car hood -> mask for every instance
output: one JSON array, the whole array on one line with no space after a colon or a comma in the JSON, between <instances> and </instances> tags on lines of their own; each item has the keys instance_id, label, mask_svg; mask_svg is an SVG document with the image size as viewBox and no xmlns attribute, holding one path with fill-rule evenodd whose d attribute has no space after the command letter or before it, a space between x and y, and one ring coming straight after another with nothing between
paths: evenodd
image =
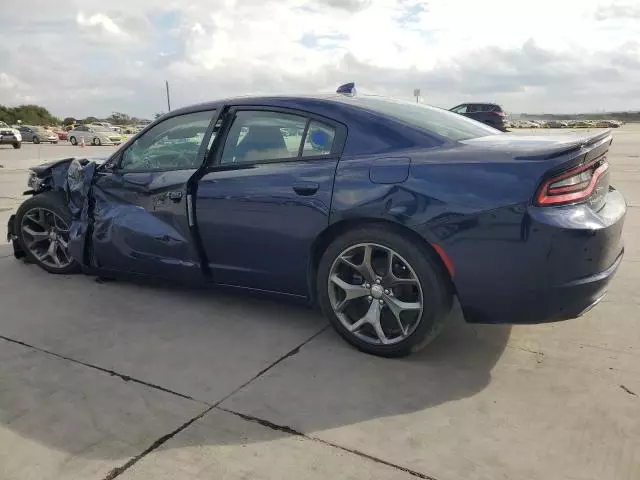
<instances>
[{"instance_id":1,"label":"car hood","mask_svg":"<svg viewBox=\"0 0 640 480\"><path fill-rule=\"evenodd\" d=\"M61 159L43 163L36 166L30 168L36 175L40 177L45 176L51 172L54 168L58 168L66 165L67 168L72 161L78 157L71 157L69 158ZM99 165L104 163L109 157L90 157L84 159L95 162Z\"/></svg>"}]
</instances>

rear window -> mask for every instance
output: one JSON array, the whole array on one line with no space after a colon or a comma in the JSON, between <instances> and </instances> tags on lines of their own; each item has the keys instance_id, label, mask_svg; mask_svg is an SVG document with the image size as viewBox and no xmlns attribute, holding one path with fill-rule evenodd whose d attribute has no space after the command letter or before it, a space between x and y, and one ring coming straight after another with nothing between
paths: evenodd
<instances>
[{"instance_id":1,"label":"rear window","mask_svg":"<svg viewBox=\"0 0 640 480\"><path fill-rule=\"evenodd\" d=\"M421 104L391 99L383 97L357 96L353 97L344 97L344 101L380 114L392 117L401 122L436 135L450 141L461 141L501 133L497 130L464 116L442 109Z\"/></svg>"}]
</instances>

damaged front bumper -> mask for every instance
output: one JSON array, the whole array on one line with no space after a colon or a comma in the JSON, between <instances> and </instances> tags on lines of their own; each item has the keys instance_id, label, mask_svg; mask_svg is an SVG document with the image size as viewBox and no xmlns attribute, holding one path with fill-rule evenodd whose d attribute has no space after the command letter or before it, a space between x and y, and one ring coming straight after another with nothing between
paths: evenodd
<instances>
[{"instance_id":1,"label":"damaged front bumper","mask_svg":"<svg viewBox=\"0 0 640 480\"><path fill-rule=\"evenodd\" d=\"M11 215L8 221L7 228L7 241L12 243L15 258L25 258L25 253L20 244L17 236L15 230L15 215Z\"/></svg>"}]
</instances>

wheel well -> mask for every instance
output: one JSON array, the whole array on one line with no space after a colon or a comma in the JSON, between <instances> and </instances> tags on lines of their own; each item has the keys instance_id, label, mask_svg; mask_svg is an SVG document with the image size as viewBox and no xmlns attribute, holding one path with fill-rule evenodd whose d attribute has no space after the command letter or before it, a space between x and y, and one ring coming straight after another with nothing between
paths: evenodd
<instances>
[{"instance_id":1,"label":"wheel well","mask_svg":"<svg viewBox=\"0 0 640 480\"><path fill-rule=\"evenodd\" d=\"M378 219L354 219L352 220L343 220L331 225L320 234L312 246L310 256L308 278L308 288L311 301L315 304L316 296L316 287L317 273L321 258L326 250L333 240L348 231L366 226L373 225L382 226L396 231L406 237L410 237L415 242L423 247L426 253L430 255L439 266L443 274L449 281L453 293L455 293L455 287L450 273L442 259L431 244L417 233L409 228L403 226L386 220Z\"/></svg>"}]
</instances>

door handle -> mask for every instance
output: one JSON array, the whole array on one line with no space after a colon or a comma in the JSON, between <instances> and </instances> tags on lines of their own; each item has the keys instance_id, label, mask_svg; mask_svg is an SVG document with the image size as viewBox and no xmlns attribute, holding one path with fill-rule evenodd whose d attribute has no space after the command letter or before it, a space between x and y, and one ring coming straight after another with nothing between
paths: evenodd
<instances>
[{"instance_id":1,"label":"door handle","mask_svg":"<svg viewBox=\"0 0 640 480\"><path fill-rule=\"evenodd\" d=\"M171 191L173 192L169 192L168 195L169 199L177 203L181 200L183 195L182 192L183 191Z\"/></svg>"},{"instance_id":2,"label":"door handle","mask_svg":"<svg viewBox=\"0 0 640 480\"><path fill-rule=\"evenodd\" d=\"M314 195L319 189L319 184L314 182L298 182L293 185L293 190L299 195L303 196L307 196Z\"/></svg>"}]
</instances>

